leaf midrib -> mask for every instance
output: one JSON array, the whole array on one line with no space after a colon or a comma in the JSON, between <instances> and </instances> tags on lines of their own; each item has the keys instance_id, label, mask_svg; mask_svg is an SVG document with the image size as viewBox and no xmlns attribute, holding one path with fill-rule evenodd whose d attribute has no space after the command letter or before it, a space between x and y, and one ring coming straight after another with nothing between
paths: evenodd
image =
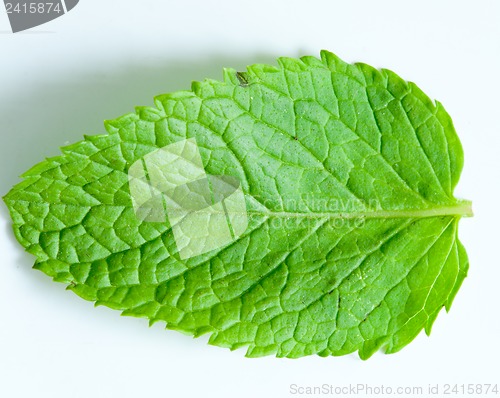
<instances>
[{"instance_id":1,"label":"leaf midrib","mask_svg":"<svg viewBox=\"0 0 500 398\"><path fill-rule=\"evenodd\" d=\"M270 210L260 211L253 210L244 212L230 212L235 215L239 214L251 216L255 216L281 218L306 218L319 219L323 218L342 219L357 219L361 218L366 219L405 218L422 218L446 216L473 217L472 201L462 200L453 205L447 206L440 206L418 209L388 210L377 210L349 212L285 212L275 212ZM101 203L93 206L77 204L60 203L60 205L71 207L85 207L89 208L102 206L126 208L133 206L123 205L114 205ZM33 201L29 201L22 199L15 199L11 202L26 202L33 203ZM211 214L217 214L219 211L206 211ZM197 210L196 214L203 214L204 210ZM38 203L47 203L45 202L35 202Z\"/></svg>"},{"instance_id":2,"label":"leaf midrib","mask_svg":"<svg viewBox=\"0 0 500 398\"><path fill-rule=\"evenodd\" d=\"M386 210L361 211L353 212L311 212L307 213L301 212L284 212L262 211L248 211L247 215L256 215L273 217L278 218L326 218L343 219L376 218L380 219L389 218L423 218L445 216L457 216L472 217L473 213L470 201L459 201L457 204L449 206L439 206L422 209Z\"/></svg>"}]
</instances>

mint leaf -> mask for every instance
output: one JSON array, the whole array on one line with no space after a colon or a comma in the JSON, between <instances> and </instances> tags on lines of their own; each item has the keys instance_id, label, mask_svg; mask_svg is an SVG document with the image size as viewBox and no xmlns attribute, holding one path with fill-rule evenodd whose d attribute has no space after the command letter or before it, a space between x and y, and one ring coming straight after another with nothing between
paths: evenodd
<instances>
[{"instance_id":1,"label":"mint leaf","mask_svg":"<svg viewBox=\"0 0 500 398\"><path fill-rule=\"evenodd\" d=\"M198 336L209 332L211 344L234 349L248 345L247 356L274 355L288 357L342 355L356 351L365 359L382 347L390 354L407 345L424 327L428 334L442 306L448 309L468 270L467 255L457 236L458 220L471 214L470 202L456 200L453 195L463 164L462 149L451 120L441 104L430 100L415 84L406 82L389 70L377 70L365 64L348 64L324 50L320 57L279 58L279 66L253 65L244 74L225 68L223 82L209 80L193 83L192 90L157 96L154 107L139 107L136 112L105 123L108 134L86 137L84 141L61 149L64 155L45 160L23 175L24 180L12 189L4 199L11 212L17 239L36 259L35 267L86 299L154 322L163 321L168 328Z\"/></svg>"}]
</instances>

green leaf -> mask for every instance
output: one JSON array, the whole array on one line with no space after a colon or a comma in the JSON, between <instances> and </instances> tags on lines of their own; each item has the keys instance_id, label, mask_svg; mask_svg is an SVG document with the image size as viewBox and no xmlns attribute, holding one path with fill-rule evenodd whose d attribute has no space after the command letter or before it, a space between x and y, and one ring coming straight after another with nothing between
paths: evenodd
<instances>
[{"instance_id":1,"label":"green leaf","mask_svg":"<svg viewBox=\"0 0 500 398\"><path fill-rule=\"evenodd\" d=\"M382 347L390 354L407 345L424 327L428 334L442 306L448 309L468 270L467 255L457 236L458 220L471 214L470 203L452 196L463 166L463 152L449 115L439 102L433 103L414 83L408 83L389 70L377 70L365 64L348 64L324 50L320 59L308 56L300 59L280 58L277 66L253 65L244 74L225 68L223 82L208 80L192 84L192 90L157 96L154 107L139 107L136 112L105 123L108 134L85 137L84 141L61 149L64 155L45 160L23 175L24 180L12 189L4 199L11 212L16 238L37 259L34 266L82 297L130 315L165 322L167 328L198 336L208 332L211 344L234 349L248 345L247 355L253 357L271 354L284 357L343 355L356 351L365 359ZM234 178L243 194L245 223L242 231L232 230L232 241L198 255L181 255L170 215L160 222L139 217L131 193L129 169L155 151L183 141L196 143L206 175ZM189 238L198 227L203 231L206 225L193 224L183 236ZM172 172L174 181L183 172Z\"/></svg>"}]
</instances>

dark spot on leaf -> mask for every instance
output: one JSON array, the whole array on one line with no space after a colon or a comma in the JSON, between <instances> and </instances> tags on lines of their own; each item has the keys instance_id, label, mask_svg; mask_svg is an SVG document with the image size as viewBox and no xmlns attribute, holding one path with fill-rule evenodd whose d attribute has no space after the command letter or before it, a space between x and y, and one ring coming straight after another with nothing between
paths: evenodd
<instances>
[{"instance_id":1,"label":"dark spot on leaf","mask_svg":"<svg viewBox=\"0 0 500 398\"><path fill-rule=\"evenodd\" d=\"M238 80L241 87L248 87L249 83L248 80L248 76L247 72L236 72L236 76Z\"/></svg>"}]
</instances>

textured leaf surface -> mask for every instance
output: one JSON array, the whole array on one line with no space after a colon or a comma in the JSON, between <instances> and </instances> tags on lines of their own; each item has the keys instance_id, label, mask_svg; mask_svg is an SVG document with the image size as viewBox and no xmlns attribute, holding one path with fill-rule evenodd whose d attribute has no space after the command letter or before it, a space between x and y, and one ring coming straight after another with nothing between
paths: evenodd
<instances>
[{"instance_id":1,"label":"textured leaf surface","mask_svg":"<svg viewBox=\"0 0 500 398\"><path fill-rule=\"evenodd\" d=\"M244 74L225 68L223 81L193 82L192 90L157 96L154 107L140 107L136 112L105 123L108 134L87 137L83 141L62 149L64 155L42 162L23 175L23 180L5 197L19 242L37 258L34 266L86 299L155 322L164 321L168 328L198 336L209 332L211 344L233 349L248 345L247 356L274 354L287 357L341 355L357 351L365 359L381 347L391 354L408 344L424 327L428 333L442 306L448 309L468 270L467 256L456 235L459 217L470 214L470 204L452 197L463 163L462 150L450 118L440 103L434 103L420 89L387 70L377 70L365 64L347 64L325 50L320 57L280 58L277 67L253 64ZM207 174L232 176L240 180L250 221L245 233L227 246L181 261L169 222L142 222L134 215L127 176L128 167L152 151L187 138L196 138Z\"/></svg>"}]
</instances>

